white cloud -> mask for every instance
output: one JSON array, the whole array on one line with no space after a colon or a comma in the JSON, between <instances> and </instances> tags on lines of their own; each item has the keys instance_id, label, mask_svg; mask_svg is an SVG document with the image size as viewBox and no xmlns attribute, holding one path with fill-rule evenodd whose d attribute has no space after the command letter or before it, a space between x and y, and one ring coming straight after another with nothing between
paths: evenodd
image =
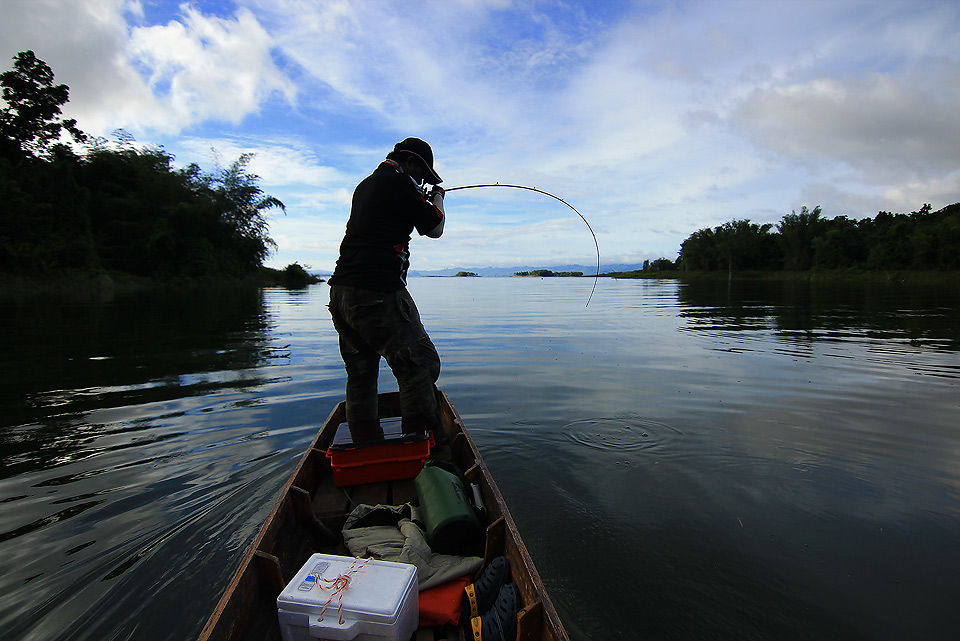
<instances>
[{"instance_id":1,"label":"white cloud","mask_svg":"<svg viewBox=\"0 0 960 641\"><path fill-rule=\"evenodd\" d=\"M379 2L308 2L301 0L281 0L277 2L247 3L261 14L287 56L303 69L305 87L312 100L304 102L304 109L316 109L323 118L332 111L345 110L376 121L380 128L414 132L442 129L456 130L459 137L474 136L492 130L505 131L517 121L512 118L515 88L502 85L503 77L493 82L481 75L490 53L484 54L475 34L489 24L490 7L471 7L469 3L434 3L429 10L411 11L406 6Z\"/></svg>"},{"instance_id":2,"label":"white cloud","mask_svg":"<svg viewBox=\"0 0 960 641\"><path fill-rule=\"evenodd\" d=\"M144 19L142 4L126 0L16 0L4 6L4 20L0 29L5 54L32 48L54 70L57 82L67 84L71 90L70 102L64 110L85 130L102 136L122 127L144 138L162 133L176 133L191 125L219 120L237 125L277 92L290 101L296 91L272 60L273 42L249 11L241 10L232 18L209 17L190 5L183 5L181 18L164 25L140 26L128 24Z\"/></svg>"},{"instance_id":3,"label":"white cloud","mask_svg":"<svg viewBox=\"0 0 960 641\"><path fill-rule=\"evenodd\" d=\"M155 114L155 121L148 124L162 130L177 131L198 122L223 120L235 125L257 110L276 91L292 101L295 93L292 85L272 60L273 41L251 13L243 8L231 19L204 15L191 6L185 4L183 20L161 25L133 28L127 52L146 76L150 89L161 107Z\"/></svg>"},{"instance_id":4,"label":"white cloud","mask_svg":"<svg viewBox=\"0 0 960 641\"><path fill-rule=\"evenodd\" d=\"M82 130L101 135L120 127L129 126L133 121L116 118L117 111L135 114L148 112L153 99L133 69L126 63L123 53L128 33L126 15L136 16L140 11L139 4L122 0L77 0L71 3L60 0L15 0L4 3L3 18L0 22L0 49L5 65L17 52L31 49L53 69L56 82L70 86L70 101L63 110L67 116L77 118Z\"/></svg>"},{"instance_id":5,"label":"white cloud","mask_svg":"<svg viewBox=\"0 0 960 641\"><path fill-rule=\"evenodd\" d=\"M231 138L185 138L178 141L179 156L187 156L202 166L212 169L216 165L227 165L243 154L253 154L248 171L259 176L265 185L306 186L318 189L336 189L350 178L334 167L324 164L311 149L302 142L295 139L280 140L276 139L235 137Z\"/></svg>"}]
</instances>

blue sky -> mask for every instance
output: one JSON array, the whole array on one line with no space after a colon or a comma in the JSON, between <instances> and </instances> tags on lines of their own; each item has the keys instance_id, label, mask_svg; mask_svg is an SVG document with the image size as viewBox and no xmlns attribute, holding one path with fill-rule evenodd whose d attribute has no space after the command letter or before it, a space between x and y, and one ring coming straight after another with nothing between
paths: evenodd
<instances>
[{"instance_id":1,"label":"blue sky","mask_svg":"<svg viewBox=\"0 0 960 641\"><path fill-rule=\"evenodd\" d=\"M107 137L122 127L144 145L162 145L182 165L195 162L208 170L250 151L264 190L285 202L288 211L270 215L270 231L279 248L267 263L278 267L296 261L322 272L333 268L355 186L401 138L414 134L432 143L445 187L492 182L523 184L555 193L577 207L596 231L604 264L675 256L682 241L694 231L740 218L773 223L800 206L822 206L825 216L869 217L880 211L910 212L929 202L936 209L960 200L960 3L949 1L724 1L552 2L490 0L388 1L252 0L184 3L164 0L1 0L0 55L8 69L16 52L32 48L72 90L66 111L85 131ZM562 204L530 191L462 190L447 196L447 228L441 240L414 237L413 269L525 265L596 264L594 242L582 220Z\"/></svg>"}]
</instances>

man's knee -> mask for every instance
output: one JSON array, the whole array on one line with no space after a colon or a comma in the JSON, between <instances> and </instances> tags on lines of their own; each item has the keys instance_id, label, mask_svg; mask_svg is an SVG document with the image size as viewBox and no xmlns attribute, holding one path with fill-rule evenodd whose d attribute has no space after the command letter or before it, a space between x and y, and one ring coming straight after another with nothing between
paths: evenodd
<instances>
[{"instance_id":1,"label":"man's knee","mask_svg":"<svg viewBox=\"0 0 960 641\"><path fill-rule=\"evenodd\" d=\"M399 347L387 355L387 361L392 370L399 381L428 381L431 385L438 380L441 366L439 357L429 338L425 337L419 341Z\"/></svg>"}]
</instances>

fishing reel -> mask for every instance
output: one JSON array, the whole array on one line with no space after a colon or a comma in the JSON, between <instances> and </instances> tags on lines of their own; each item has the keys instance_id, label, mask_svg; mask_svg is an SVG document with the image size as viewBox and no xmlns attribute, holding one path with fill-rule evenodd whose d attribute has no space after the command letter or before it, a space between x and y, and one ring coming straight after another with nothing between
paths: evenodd
<instances>
[{"instance_id":1,"label":"fishing reel","mask_svg":"<svg viewBox=\"0 0 960 641\"><path fill-rule=\"evenodd\" d=\"M441 199L445 194L445 190L437 185L432 185L429 191L425 182L424 184L418 187L424 196L427 201L432 202L434 197L437 195L441 195Z\"/></svg>"}]
</instances>

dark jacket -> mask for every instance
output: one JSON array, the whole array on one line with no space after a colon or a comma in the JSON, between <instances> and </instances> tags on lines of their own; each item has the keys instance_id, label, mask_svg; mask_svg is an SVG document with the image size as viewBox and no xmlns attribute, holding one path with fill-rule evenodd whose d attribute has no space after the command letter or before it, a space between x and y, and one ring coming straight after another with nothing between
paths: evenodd
<instances>
[{"instance_id":1,"label":"dark jacket","mask_svg":"<svg viewBox=\"0 0 960 641\"><path fill-rule=\"evenodd\" d=\"M329 285L346 285L378 291L392 291L405 287L409 260L409 247L410 235L415 228L423 236L443 221L443 213L429 202L414 182L391 161L383 161L375 171L358 185L354 193L351 210L335 271L329 280Z\"/></svg>"}]
</instances>

